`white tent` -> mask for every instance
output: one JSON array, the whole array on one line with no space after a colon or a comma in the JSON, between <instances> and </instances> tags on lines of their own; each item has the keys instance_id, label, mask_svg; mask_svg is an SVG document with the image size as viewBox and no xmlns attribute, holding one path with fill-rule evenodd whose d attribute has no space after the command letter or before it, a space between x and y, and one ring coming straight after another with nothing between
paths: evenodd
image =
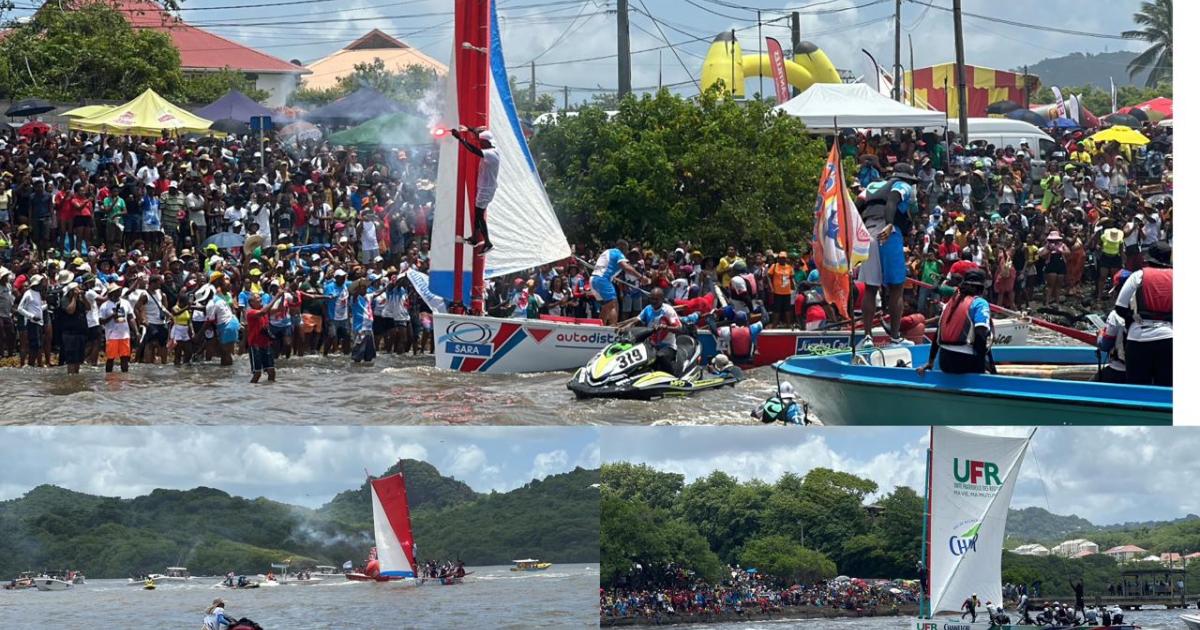
<instances>
[{"instance_id":1,"label":"white tent","mask_svg":"<svg viewBox=\"0 0 1200 630\"><path fill-rule=\"evenodd\" d=\"M817 83L775 109L799 118L810 130L820 133L830 133L836 128L864 128L881 129L890 128L945 128L946 118L943 112L915 108L887 98L865 84L823 84Z\"/></svg>"}]
</instances>

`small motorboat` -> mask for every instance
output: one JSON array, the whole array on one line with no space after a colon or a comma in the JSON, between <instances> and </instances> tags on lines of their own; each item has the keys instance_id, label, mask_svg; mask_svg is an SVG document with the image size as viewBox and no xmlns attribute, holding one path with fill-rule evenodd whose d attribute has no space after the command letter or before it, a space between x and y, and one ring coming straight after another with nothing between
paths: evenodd
<instances>
[{"instance_id":1,"label":"small motorboat","mask_svg":"<svg viewBox=\"0 0 1200 630\"><path fill-rule=\"evenodd\" d=\"M34 584L38 591L64 591L72 588L72 582L54 577L41 576L34 579Z\"/></svg>"},{"instance_id":2,"label":"small motorboat","mask_svg":"<svg viewBox=\"0 0 1200 630\"><path fill-rule=\"evenodd\" d=\"M3 585L4 590L17 590L32 589L36 588L35 581L37 577L37 573L33 572L22 572L18 577Z\"/></svg>"},{"instance_id":3,"label":"small motorboat","mask_svg":"<svg viewBox=\"0 0 1200 630\"><path fill-rule=\"evenodd\" d=\"M955 425L1168 425L1172 423L1172 388L1079 381L1096 371L1098 360L1096 349L1083 346L1024 346L998 347L991 349L999 374L947 374L936 369L919 376L914 368L926 363L931 345L877 347L856 355L850 353L822 356L797 356L776 364L780 378L790 382L799 396L824 424Z\"/></svg>"},{"instance_id":4,"label":"small motorboat","mask_svg":"<svg viewBox=\"0 0 1200 630\"><path fill-rule=\"evenodd\" d=\"M523 571L540 571L549 569L553 564L549 562L544 562L537 559L527 558L529 559L513 560L514 566L509 569L514 572Z\"/></svg>"},{"instance_id":5,"label":"small motorboat","mask_svg":"<svg viewBox=\"0 0 1200 630\"><path fill-rule=\"evenodd\" d=\"M1179 616L1189 630L1200 630L1200 614L1183 614Z\"/></svg>"}]
</instances>

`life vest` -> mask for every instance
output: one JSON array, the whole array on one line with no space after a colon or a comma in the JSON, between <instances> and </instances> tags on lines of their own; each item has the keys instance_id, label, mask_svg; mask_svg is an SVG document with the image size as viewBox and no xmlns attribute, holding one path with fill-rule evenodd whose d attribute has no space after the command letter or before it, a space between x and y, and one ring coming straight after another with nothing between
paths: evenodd
<instances>
[{"instance_id":1,"label":"life vest","mask_svg":"<svg viewBox=\"0 0 1200 630\"><path fill-rule=\"evenodd\" d=\"M731 359L735 362L742 362L753 357L755 350L753 337L749 328L745 326L730 326L730 332L729 339Z\"/></svg>"},{"instance_id":2,"label":"life vest","mask_svg":"<svg viewBox=\"0 0 1200 630\"><path fill-rule=\"evenodd\" d=\"M1164 269L1147 267L1142 269L1142 280L1137 292L1133 307L1134 312L1141 320L1172 321L1173 305L1173 275L1171 269Z\"/></svg>"},{"instance_id":3,"label":"life vest","mask_svg":"<svg viewBox=\"0 0 1200 630\"><path fill-rule=\"evenodd\" d=\"M1120 255L1121 248L1124 238L1124 232L1118 228L1108 228L1103 231L1101 235L1102 250L1103 254L1111 256Z\"/></svg>"},{"instance_id":4,"label":"life vest","mask_svg":"<svg viewBox=\"0 0 1200 630\"><path fill-rule=\"evenodd\" d=\"M747 291L746 300L758 295L757 280L753 274L749 273L743 273L738 276L746 283Z\"/></svg>"},{"instance_id":5,"label":"life vest","mask_svg":"<svg viewBox=\"0 0 1200 630\"><path fill-rule=\"evenodd\" d=\"M867 192L866 199L862 215L864 223L875 223L879 224L886 223L886 209L889 197L895 186L900 180L894 178L887 180L886 184ZM906 212L897 211L894 218L895 231L903 236L909 232L911 227L910 219Z\"/></svg>"},{"instance_id":6,"label":"life vest","mask_svg":"<svg viewBox=\"0 0 1200 630\"><path fill-rule=\"evenodd\" d=\"M970 307L976 296L970 296L960 293L955 293L948 301L942 314L938 332L938 340L940 345L970 345L974 338L974 328L970 320Z\"/></svg>"}]
</instances>

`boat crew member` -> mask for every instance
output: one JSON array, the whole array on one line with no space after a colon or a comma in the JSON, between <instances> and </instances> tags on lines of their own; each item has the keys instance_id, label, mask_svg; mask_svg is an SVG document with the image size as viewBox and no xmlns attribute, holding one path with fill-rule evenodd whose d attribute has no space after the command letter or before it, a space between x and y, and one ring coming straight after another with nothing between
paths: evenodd
<instances>
[{"instance_id":1,"label":"boat crew member","mask_svg":"<svg viewBox=\"0 0 1200 630\"><path fill-rule=\"evenodd\" d=\"M224 609L225 603L222 598L216 598L207 610L202 622L204 630L223 630L233 626L237 621L227 616Z\"/></svg>"},{"instance_id":2,"label":"boat crew member","mask_svg":"<svg viewBox=\"0 0 1200 630\"><path fill-rule=\"evenodd\" d=\"M1110 383L1126 383L1125 347L1127 331L1124 318L1114 309L1107 317L1104 328L1097 335L1097 346L1099 350L1107 353L1109 363L1098 373L1096 381ZM1130 275L1130 271L1121 269L1112 276L1112 293L1119 292Z\"/></svg>"},{"instance_id":3,"label":"boat crew member","mask_svg":"<svg viewBox=\"0 0 1200 630\"><path fill-rule=\"evenodd\" d=\"M482 127L471 127L461 126L455 130L451 130L451 134L470 152L480 158L473 212L472 236L465 240L475 248L482 247L481 254L485 254L494 247L489 238L486 220L486 211L496 192L502 156L494 145L494 134ZM463 136L468 133L474 134L478 141L478 147Z\"/></svg>"},{"instance_id":4,"label":"boat crew member","mask_svg":"<svg viewBox=\"0 0 1200 630\"><path fill-rule=\"evenodd\" d=\"M797 401L793 386L789 382L784 382L779 385L779 389L776 395L769 398L751 413L752 417L764 423L782 422L786 424L807 424L807 419L802 407Z\"/></svg>"},{"instance_id":5,"label":"boat crew member","mask_svg":"<svg viewBox=\"0 0 1200 630\"><path fill-rule=\"evenodd\" d=\"M960 608L960 610L964 611L959 620L966 618L969 614L971 618L971 623L975 623L977 615L976 612L979 602L977 594L973 594L965 600Z\"/></svg>"},{"instance_id":6,"label":"boat crew member","mask_svg":"<svg viewBox=\"0 0 1200 630\"><path fill-rule=\"evenodd\" d=\"M864 224L871 236L869 259L861 266L859 279L865 283L866 289L862 305L862 329L869 331L873 327L876 295L881 287L887 287L886 309L890 316L892 343L905 344L897 328L903 313L903 286L906 280L907 270L904 249L904 241L911 227L910 212L917 203L915 184L919 181L908 163L899 163L894 167L892 177L869 193L861 213ZM863 345L870 343L871 335L864 335Z\"/></svg>"},{"instance_id":7,"label":"boat crew member","mask_svg":"<svg viewBox=\"0 0 1200 630\"><path fill-rule=\"evenodd\" d=\"M1111 219L1103 219L1107 226L1098 233L1101 252L1097 262L1098 273L1097 278L1096 296L1099 300L1102 294L1104 280L1124 267L1122 260L1122 247L1124 240L1124 233L1122 229L1114 224Z\"/></svg>"},{"instance_id":8,"label":"boat crew member","mask_svg":"<svg viewBox=\"0 0 1200 630\"><path fill-rule=\"evenodd\" d=\"M656 353L654 369L673 374L677 352L676 335L685 332L683 324L672 306L664 303L664 294L661 288L656 287L651 292L649 298L650 302L637 317L622 323L622 327L627 327L635 323L655 329L649 340Z\"/></svg>"},{"instance_id":9,"label":"boat crew member","mask_svg":"<svg viewBox=\"0 0 1200 630\"><path fill-rule=\"evenodd\" d=\"M619 271L623 270L644 282L649 282L648 278L637 270L628 260L623 253L628 247L628 243L623 239L616 242L615 247L608 249L601 253L592 271L590 281L592 293L601 305L600 316L605 326L613 326L617 324L617 293L612 279Z\"/></svg>"},{"instance_id":10,"label":"boat crew member","mask_svg":"<svg viewBox=\"0 0 1200 630\"><path fill-rule=\"evenodd\" d=\"M966 273L956 292L948 301L942 313L939 327L929 352L929 358L925 366L916 369L920 376L933 367L940 350L945 350L938 365L943 372L952 374L983 373L988 370L988 357L992 323L989 304L980 294L984 291L985 275L981 270L973 270Z\"/></svg>"},{"instance_id":11,"label":"boat crew member","mask_svg":"<svg viewBox=\"0 0 1200 630\"><path fill-rule=\"evenodd\" d=\"M1171 266L1171 246L1165 241L1159 241L1150 246L1146 256L1145 267L1131 273L1118 295L1115 311L1124 319L1127 331L1125 349L1126 379L1129 384L1172 386L1172 350L1173 346L1172 305L1173 276Z\"/></svg>"}]
</instances>

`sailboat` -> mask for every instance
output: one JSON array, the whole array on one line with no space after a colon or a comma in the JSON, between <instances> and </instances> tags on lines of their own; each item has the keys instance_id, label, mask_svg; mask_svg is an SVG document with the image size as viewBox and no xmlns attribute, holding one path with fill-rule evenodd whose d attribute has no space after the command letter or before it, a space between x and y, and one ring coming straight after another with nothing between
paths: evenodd
<instances>
[{"instance_id":1,"label":"sailboat","mask_svg":"<svg viewBox=\"0 0 1200 630\"><path fill-rule=\"evenodd\" d=\"M405 481L402 472L387 477L370 480L375 546L371 551L365 570L361 572L346 572L346 578L351 581L380 582L402 581L407 584L417 584L415 570L415 547L412 530Z\"/></svg>"},{"instance_id":2,"label":"sailboat","mask_svg":"<svg viewBox=\"0 0 1200 630\"><path fill-rule=\"evenodd\" d=\"M987 601L1002 607L1001 559L1007 514L1020 467L1032 437L1001 437L982 435L939 426L931 427L926 479L926 508L922 546L926 575L920 605L921 616L916 623L917 630L1035 630L1034 625L997 625L988 620ZM973 623L960 617L962 604L973 595L979 598L979 619Z\"/></svg>"},{"instance_id":3,"label":"sailboat","mask_svg":"<svg viewBox=\"0 0 1200 630\"><path fill-rule=\"evenodd\" d=\"M455 0L455 34L448 75L443 121L446 127L487 127L502 158L496 194L487 211L493 249L484 256L462 240L470 235L479 159L446 135L440 143L435 218L431 238L429 292L441 299L426 299L433 309L434 350L437 368L459 371L501 373L565 370L578 368L616 339L615 329L600 325L598 320L543 317L534 321L484 316L484 280L568 259L572 252L544 188L518 118L507 75L494 0ZM444 309L438 302L451 304Z\"/></svg>"}]
</instances>

